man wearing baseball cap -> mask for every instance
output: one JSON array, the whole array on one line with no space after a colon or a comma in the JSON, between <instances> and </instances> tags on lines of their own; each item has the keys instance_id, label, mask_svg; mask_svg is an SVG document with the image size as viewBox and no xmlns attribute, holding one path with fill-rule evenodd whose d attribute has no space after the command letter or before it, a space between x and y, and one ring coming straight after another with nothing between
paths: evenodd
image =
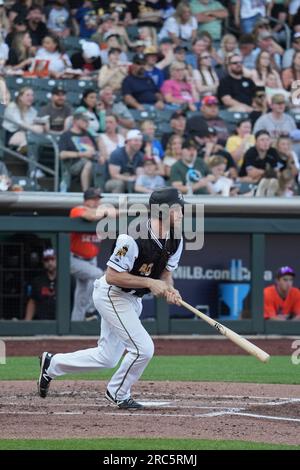
<instances>
[{"instance_id":1,"label":"man wearing baseball cap","mask_svg":"<svg viewBox=\"0 0 300 470\"><path fill-rule=\"evenodd\" d=\"M51 91L51 99L49 103L41 108L38 115L42 117L49 116L49 119L45 126L46 132L52 131L52 133L59 134L66 130L66 120L72 113L72 109L70 105L66 102L66 90L61 86L55 86Z\"/></svg>"},{"instance_id":2,"label":"man wearing baseball cap","mask_svg":"<svg viewBox=\"0 0 300 470\"><path fill-rule=\"evenodd\" d=\"M64 178L70 180L75 177L80 178L81 188L84 191L90 187L93 175L92 172L94 162L98 160L100 151L99 144L88 130L90 124L90 120L88 114L81 112L75 112L73 115L73 123L71 128L62 134L59 143L60 158L63 160L63 168Z\"/></svg>"},{"instance_id":3,"label":"man wearing baseball cap","mask_svg":"<svg viewBox=\"0 0 300 470\"><path fill-rule=\"evenodd\" d=\"M81 321L85 319L85 314L90 310L94 310L92 300L92 292L94 280L102 275L103 271L97 267L97 257L100 251L99 245L101 241L94 232L82 233L73 232L71 235L71 258L70 263L71 273L76 280L76 286L74 296L74 302L71 317L72 321ZM116 212L114 209L102 208L100 206L102 196L98 188L90 187L83 194L83 204L72 208L70 214L70 218L80 218L89 222L94 222L102 219L105 215L116 216Z\"/></svg>"},{"instance_id":4,"label":"man wearing baseball cap","mask_svg":"<svg viewBox=\"0 0 300 470\"><path fill-rule=\"evenodd\" d=\"M289 266L282 266L277 271L275 279L275 284L267 287L264 290L264 319L281 320L286 320L291 319L296 320L300 320L300 289L293 287L294 280L296 275L294 269Z\"/></svg>"},{"instance_id":5,"label":"man wearing baseball cap","mask_svg":"<svg viewBox=\"0 0 300 470\"><path fill-rule=\"evenodd\" d=\"M158 189L149 197L150 217L141 223L141 230L138 235L121 233L117 238L110 256L105 274L94 282L93 298L95 306L101 316L101 335L96 347L64 354L54 354L44 351L40 359L40 373L38 381L38 394L43 398L47 397L51 380L71 372L81 372L111 368L119 365L109 381L105 395L110 404L121 410L140 410L144 405L132 398L132 389L143 373L154 353L153 341L141 322L140 317L142 310L142 298L150 293L157 297L164 297L167 302L181 306L181 295L175 288L172 274L179 264L183 248L182 225L184 200L182 194L175 188Z\"/></svg>"},{"instance_id":6,"label":"man wearing baseball cap","mask_svg":"<svg viewBox=\"0 0 300 470\"><path fill-rule=\"evenodd\" d=\"M192 139L187 139L182 146L182 158L172 165L170 175L170 179L171 185L183 194L207 194L212 193L210 182L212 182L216 179L213 176L208 174L208 169L202 158L197 158L198 152L198 144Z\"/></svg>"},{"instance_id":7,"label":"man wearing baseball cap","mask_svg":"<svg viewBox=\"0 0 300 470\"><path fill-rule=\"evenodd\" d=\"M143 154L141 150L143 142L143 135L139 129L133 129L129 131L128 130L125 141L125 146L118 148L111 153L108 164L108 167L110 179L106 182L105 189L108 192L117 193L132 192L136 179L137 175L142 173L143 161Z\"/></svg>"},{"instance_id":8,"label":"man wearing baseball cap","mask_svg":"<svg viewBox=\"0 0 300 470\"><path fill-rule=\"evenodd\" d=\"M136 54L132 60L132 64L129 69L129 75L124 80L122 84L122 94L124 102L128 107L143 111L144 109L144 105L153 105L158 109L163 109L164 105L163 98L157 85L153 81L151 77L145 75L145 66L146 60L144 54Z\"/></svg>"},{"instance_id":9,"label":"man wearing baseball cap","mask_svg":"<svg viewBox=\"0 0 300 470\"><path fill-rule=\"evenodd\" d=\"M284 93L277 93L272 96L271 101L271 112L264 114L256 120L253 130L253 134L255 134L259 131L263 130L268 131L274 142L283 132L287 134L291 131L297 128L295 120L292 116L285 112L286 106L286 99Z\"/></svg>"},{"instance_id":10,"label":"man wearing baseball cap","mask_svg":"<svg viewBox=\"0 0 300 470\"><path fill-rule=\"evenodd\" d=\"M30 287L30 293L26 307L25 320L29 321L34 319L39 320L54 320L56 311L56 267L57 269L56 260L56 255L53 248L46 248L42 254L42 261L44 270L42 274L35 278L33 280Z\"/></svg>"},{"instance_id":11,"label":"man wearing baseball cap","mask_svg":"<svg viewBox=\"0 0 300 470\"><path fill-rule=\"evenodd\" d=\"M229 136L228 129L223 119L219 118L219 105L217 97L212 95L202 97L204 98L201 101L201 112L193 115L187 121L186 132L187 130L188 135L192 137L201 144L199 140L208 135L208 128L211 127L217 130L218 138L218 143L224 146Z\"/></svg>"}]
</instances>

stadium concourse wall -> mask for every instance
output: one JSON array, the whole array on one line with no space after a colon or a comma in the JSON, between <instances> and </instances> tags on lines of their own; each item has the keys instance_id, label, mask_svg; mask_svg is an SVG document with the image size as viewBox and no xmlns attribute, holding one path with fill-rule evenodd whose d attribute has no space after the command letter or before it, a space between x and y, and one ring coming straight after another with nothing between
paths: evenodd
<instances>
[{"instance_id":1,"label":"stadium concourse wall","mask_svg":"<svg viewBox=\"0 0 300 470\"><path fill-rule=\"evenodd\" d=\"M249 241L249 273L251 271L249 301L249 314L244 318L234 320L223 318L219 321L241 334L267 334L300 335L300 322L288 321L284 322L268 321L263 320L263 289L265 285L265 260L274 259L274 269L277 262L294 261L295 272L300 272L300 258L298 263L298 254L300 243L300 198L220 198L189 196L186 201L193 204L204 204L204 230L208 246L212 237L219 245L218 257L227 252L226 243L222 244L222 240L240 240L237 252L241 253L244 237ZM0 336L28 336L40 334L63 335L97 335L99 328L98 322L70 322L70 232L95 232L96 224L68 218L70 208L82 203L82 195L78 193L25 193L2 193L0 200L0 234L51 234L57 253L58 261L56 321L24 321L0 320ZM160 335L193 334L215 334L214 330L205 323L191 318L182 318L169 315L169 305L164 301L160 299L154 301L155 315L142 321L150 334ZM148 196L130 194L122 196L122 203L130 206L135 203L147 203ZM118 195L104 194L103 202L119 205ZM196 266L202 262L201 251L190 252ZM193 303L193 291L189 297L188 290L181 293L187 302ZM195 211L191 222L196 228ZM204 287L197 281L198 290Z\"/></svg>"}]
</instances>

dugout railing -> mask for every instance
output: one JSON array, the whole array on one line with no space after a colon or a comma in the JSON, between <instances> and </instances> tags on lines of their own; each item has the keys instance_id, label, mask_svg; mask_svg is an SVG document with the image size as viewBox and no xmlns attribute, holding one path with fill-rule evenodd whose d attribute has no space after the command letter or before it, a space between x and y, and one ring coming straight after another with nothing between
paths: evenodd
<instances>
[{"instance_id":1,"label":"dugout railing","mask_svg":"<svg viewBox=\"0 0 300 470\"><path fill-rule=\"evenodd\" d=\"M290 200L276 198L264 199L233 198L231 199L190 197L189 202L205 202L205 232L207 239L218 234L222 237L238 234L250 237L249 265L252 271L250 297L250 318L234 320L221 320L225 325L242 334L275 334L300 335L300 321L273 322L264 320L262 316L265 260L265 256L270 236L285 236L285 245L280 248L283 257L293 249L292 242L297 244L300 239L300 224L299 220L300 202L298 197ZM80 220L69 219L66 212L81 200L81 196L77 194L64 195L56 194L46 195L37 193L15 194L3 194L0 199L0 234L37 234L51 236L57 252L58 263L57 288L57 308L55 321L22 321L0 320L0 336L41 335L96 335L99 331L99 323L95 321L91 322L70 322L70 232L94 232L97 225ZM194 319L169 317L169 305L159 298L155 303L156 317L143 320L144 325L151 334L163 335L174 334L212 334L216 333L205 323ZM44 209L37 212L37 207L44 197ZM106 201L115 201L115 196L107 194ZM294 260L296 264L298 254L294 249ZM300 273L300 264L293 267ZM190 299L182 292L183 296L188 303ZM47 206L49 215L37 215L46 212ZM197 255L201 263L201 250ZM35 214L29 209L35 206ZM136 198L140 202L147 198ZM135 196L131 195L129 199L135 200Z\"/></svg>"}]
</instances>

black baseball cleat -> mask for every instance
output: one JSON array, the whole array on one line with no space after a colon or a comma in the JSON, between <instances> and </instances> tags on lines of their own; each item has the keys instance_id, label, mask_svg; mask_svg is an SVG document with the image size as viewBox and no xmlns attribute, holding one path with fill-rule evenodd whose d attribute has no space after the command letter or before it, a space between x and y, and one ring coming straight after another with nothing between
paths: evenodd
<instances>
[{"instance_id":1,"label":"black baseball cleat","mask_svg":"<svg viewBox=\"0 0 300 470\"><path fill-rule=\"evenodd\" d=\"M130 410L130 409L134 410L138 409L142 409L144 408L143 405L137 402L130 397L128 399L122 400L115 400L112 396L108 390L106 390L105 398L112 403L117 406L118 406L119 409L125 409Z\"/></svg>"},{"instance_id":2,"label":"black baseball cleat","mask_svg":"<svg viewBox=\"0 0 300 470\"><path fill-rule=\"evenodd\" d=\"M47 374L48 368L50 364L53 354L47 353L49 352L44 352L40 358L40 375L37 384L39 396L43 398L46 398L52 378Z\"/></svg>"}]
</instances>

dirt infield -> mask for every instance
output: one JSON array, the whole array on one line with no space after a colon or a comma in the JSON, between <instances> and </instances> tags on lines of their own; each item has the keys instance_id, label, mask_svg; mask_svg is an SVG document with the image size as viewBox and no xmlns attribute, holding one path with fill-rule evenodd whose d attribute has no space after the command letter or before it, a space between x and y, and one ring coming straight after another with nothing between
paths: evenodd
<instances>
[{"instance_id":1,"label":"dirt infield","mask_svg":"<svg viewBox=\"0 0 300 470\"><path fill-rule=\"evenodd\" d=\"M2 438L41 438L45 439L115 437L160 438L227 439L300 445L300 408L299 385L273 385L232 383L186 382L138 382L134 388L134 397L145 405L145 409L132 412L120 410L107 402L104 397L107 382L99 381L52 381L48 398L44 400L37 396L36 383L32 381L2 381L0 391L0 426ZM229 341L222 339L167 339L155 338L156 355L202 355L245 354ZM96 339L73 339L61 338L55 339L34 338L26 340L6 340L7 356L25 356L38 355L45 350L53 352L66 352L96 346ZM258 339L250 340L273 355L290 355L293 338L266 340Z\"/></svg>"},{"instance_id":2,"label":"dirt infield","mask_svg":"<svg viewBox=\"0 0 300 470\"><path fill-rule=\"evenodd\" d=\"M104 398L106 383L101 381L53 381L47 400L37 397L35 381L2 381L0 391L0 416L1 438L44 438L131 437L146 438L163 437L215 439L228 439L300 445L300 409L299 386L291 385L273 385L252 384L173 382L139 382L134 389L134 397L145 404L145 409L132 412L121 410L109 404Z\"/></svg>"},{"instance_id":3,"label":"dirt infield","mask_svg":"<svg viewBox=\"0 0 300 470\"><path fill-rule=\"evenodd\" d=\"M220 337L220 339L203 338L199 339L168 339L154 338L156 356L157 355L246 355L246 353L230 341ZM59 339L49 339L33 338L26 340L6 340L7 356L29 356L38 355L44 351L51 351L52 353L67 352L88 348L96 346L97 339L69 339L66 337ZM291 346L293 338L281 339L275 339L250 339L255 344L265 350L271 355L290 355L292 351Z\"/></svg>"}]
</instances>

